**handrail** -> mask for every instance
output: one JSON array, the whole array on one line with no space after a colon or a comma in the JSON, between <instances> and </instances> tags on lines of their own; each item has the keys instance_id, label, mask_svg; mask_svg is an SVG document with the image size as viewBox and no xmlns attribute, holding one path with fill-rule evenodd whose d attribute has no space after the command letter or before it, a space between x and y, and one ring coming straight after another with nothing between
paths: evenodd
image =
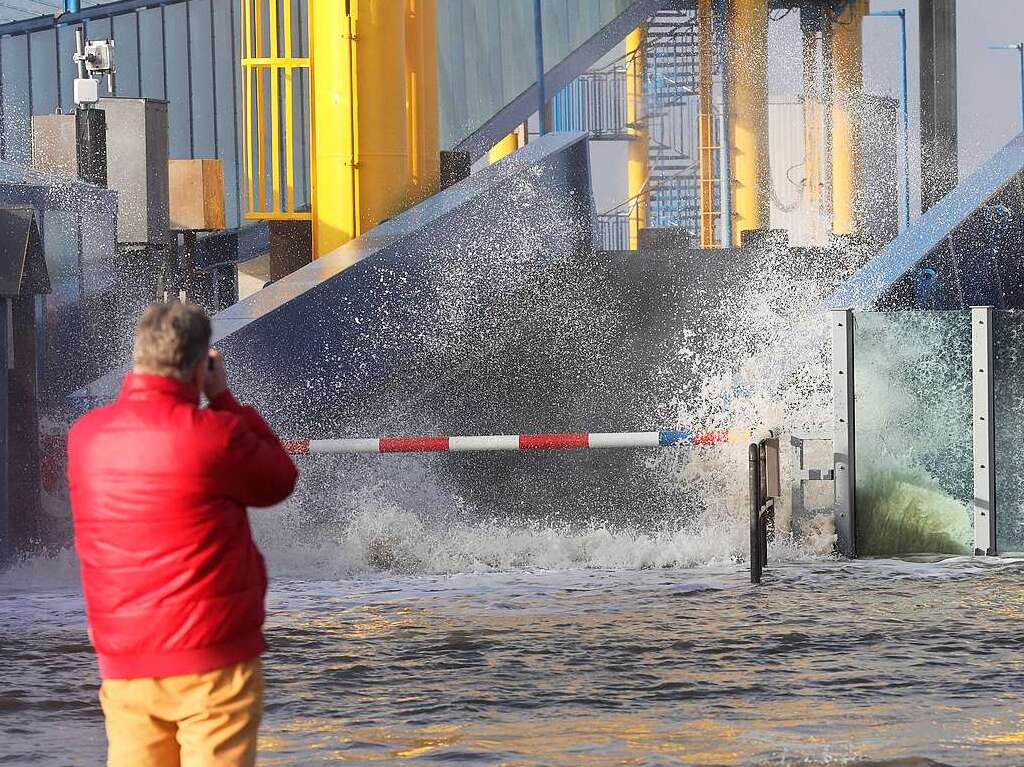
<instances>
[{"instance_id":1,"label":"handrail","mask_svg":"<svg viewBox=\"0 0 1024 767\"><path fill-rule=\"evenodd\" d=\"M648 46L656 45L660 42L667 41L671 41L679 35L681 31L687 28L692 29L696 28L696 16L681 17L680 23L668 28L664 32L652 34L648 31ZM610 62L600 69L590 71L603 71L611 69L620 64L625 65L632 56L639 55L634 51L629 51L622 54L617 58Z\"/></svg>"},{"instance_id":2,"label":"handrail","mask_svg":"<svg viewBox=\"0 0 1024 767\"><path fill-rule=\"evenodd\" d=\"M750 511L750 540L749 559L751 584L761 584L762 572L768 563L768 543L774 536L776 502L781 495L781 480L779 472L779 438L772 436L750 444L748 452L748 468Z\"/></svg>"},{"instance_id":3,"label":"handrail","mask_svg":"<svg viewBox=\"0 0 1024 767\"><path fill-rule=\"evenodd\" d=\"M661 191L674 187L669 182L682 179L693 178L694 164L674 174L660 177L661 183L651 185L651 173L646 179L639 193L623 201L604 211L598 213L599 216L611 216L632 211L638 199L653 192Z\"/></svg>"}]
</instances>

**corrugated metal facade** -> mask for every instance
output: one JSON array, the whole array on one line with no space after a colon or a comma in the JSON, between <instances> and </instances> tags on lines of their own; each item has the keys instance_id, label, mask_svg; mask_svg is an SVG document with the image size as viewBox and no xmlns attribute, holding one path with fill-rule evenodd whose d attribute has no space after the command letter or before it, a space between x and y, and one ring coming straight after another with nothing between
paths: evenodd
<instances>
[{"instance_id":1,"label":"corrugated metal facade","mask_svg":"<svg viewBox=\"0 0 1024 767\"><path fill-rule=\"evenodd\" d=\"M117 44L118 96L166 99L169 103L170 154L173 158L214 157L224 159L228 225L239 225L243 206L240 119L241 99L239 10L237 0L152 0L148 8L126 11L124 2L110 5L111 15L86 22L87 38L113 38ZM453 147L534 82L532 0L438 0L441 137L443 148ZM74 31L71 27L58 27L51 19L29 34L0 26L0 158L19 163L30 162L30 115L72 109ZM544 0L545 60L552 67L631 4L633 0ZM308 142L304 131L296 132L297 203L308 202ZM293 35L306 46L306 0L293 0ZM303 79L297 89L296 120L308 125L307 83Z\"/></svg>"},{"instance_id":2,"label":"corrugated metal facade","mask_svg":"<svg viewBox=\"0 0 1024 767\"><path fill-rule=\"evenodd\" d=\"M438 0L438 25L442 143L450 148L478 128L501 108L523 92L535 81L534 42L532 0ZM547 69L559 62L627 8L633 0L543 0L544 57Z\"/></svg>"}]
</instances>

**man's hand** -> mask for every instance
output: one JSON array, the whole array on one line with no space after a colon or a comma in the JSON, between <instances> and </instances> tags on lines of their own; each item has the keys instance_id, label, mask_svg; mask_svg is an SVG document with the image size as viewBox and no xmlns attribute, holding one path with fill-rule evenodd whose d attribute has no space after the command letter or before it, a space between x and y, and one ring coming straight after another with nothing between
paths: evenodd
<instances>
[{"instance_id":1,"label":"man's hand","mask_svg":"<svg viewBox=\"0 0 1024 767\"><path fill-rule=\"evenodd\" d=\"M212 401L228 389L226 374L223 358L218 349L211 349L209 352L209 365L206 376L204 386L204 392L208 401Z\"/></svg>"}]
</instances>

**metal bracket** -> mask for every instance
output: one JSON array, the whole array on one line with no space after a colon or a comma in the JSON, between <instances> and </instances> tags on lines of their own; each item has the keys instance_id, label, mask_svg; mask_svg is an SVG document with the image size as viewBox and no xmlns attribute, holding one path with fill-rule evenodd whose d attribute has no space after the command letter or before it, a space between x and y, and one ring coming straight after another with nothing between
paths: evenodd
<instances>
[{"instance_id":1,"label":"metal bracket","mask_svg":"<svg viewBox=\"0 0 1024 767\"><path fill-rule=\"evenodd\" d=\"M804 469L799 472L798 478L802 481L833 481L835 478L835 469Z\"/></svg>"},{"instance_id":2,"label":"metal bracket","mask_svg":"<svg viewBox=\"0 0 1024 767\"><path fill-rule=\"evenodd\" d=\"M856 557L855 454L855 427L853 311L847 310L832 310L830 317L832 328L832 374L834 401L834 421L833 454L835 485L835 517L838 548L843 555L849 558Z\"/></svg>"},{"instance_id":3,"label":"metal bracket","mask_svg":"<svg viewBox=\"0 0 1024 767\"><path fill-rule=\"evenodd\" d=\"M974 554L981 556L994 556L997 550L996 531L995 442L993 348L993 306L972 307L971 314L972 335L973 449L974 477L974 525L975 537Z\"/></svg>"}]
</instances>

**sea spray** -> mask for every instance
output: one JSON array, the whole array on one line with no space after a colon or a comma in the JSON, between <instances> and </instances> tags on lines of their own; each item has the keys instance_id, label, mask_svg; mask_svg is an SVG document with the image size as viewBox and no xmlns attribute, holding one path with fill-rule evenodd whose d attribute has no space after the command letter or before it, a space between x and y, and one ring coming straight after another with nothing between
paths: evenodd
<instances>
[{"instance_id":1,"label":"sea spray","mask_svg":"<svg viewBox=\"0 0 1024 767\"><path fill-rule=\"evenodd\" d=\"M865 555L894 556L913 554L970 554L972 550L973 532L967 505L953 498L940 487L933 477L924 472L887 467L864 466L860 468L865 478L857 487L857 550Z\"/></svg>"}]
</instances>

